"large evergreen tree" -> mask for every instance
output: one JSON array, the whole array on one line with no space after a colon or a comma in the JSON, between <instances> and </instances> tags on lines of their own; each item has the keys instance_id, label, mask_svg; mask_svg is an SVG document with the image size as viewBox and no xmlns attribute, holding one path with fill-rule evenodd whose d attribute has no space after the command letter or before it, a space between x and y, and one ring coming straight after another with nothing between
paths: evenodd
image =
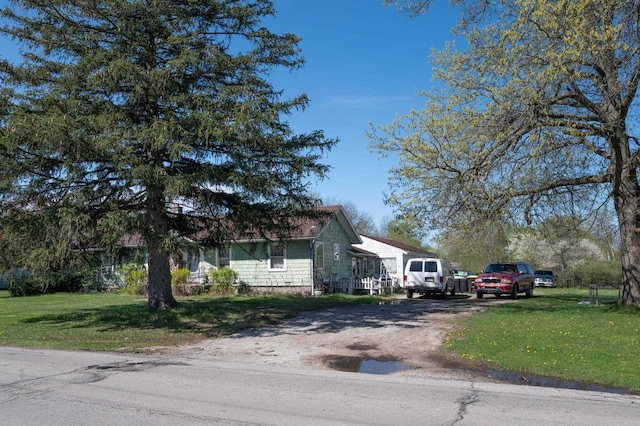
<instances>
[{"instance_id":1,"label":"large evergreen tree","mask_svg":"<svg viewBox=\"0 0 640 426\"><path fill-rule=\"evenodd\" d=\"M585 214L612 201L618 218L623 276L622 304L640 306L640 209L638 114L638 86L640 82L640 1L634 0L451 0L462 6L463 18L456 31L466 42L466 50L458 50L452 45L435 54L436 76L443 85L427 94L426 109L408 115L372 134L372 144L383 152L398 152L402 163L393 173L393 183L399 190L391 201L403 212L413 213L430 225L461 227L464 221L481 224L484 218L504 217L522 223L532 223L555 214L571 216ZM431 4L430 0L387 0L418 14Z\"/></svg>"},{"instance_id":2,"label":"large evergreen tree","mask_svg":"<svg viewBox=\"0 0 640 426\"><path fill-rule=\"evenodd\" d=\"M306 193L308 179L325 175L328 167L320 163L323 152L337 143L319 131L294 135L287 121L287 115L306 106L308 99L303 95L287 99L271 85L270 72L279 67L292 69L303 65L295 34L275 34L260 26L263 19L276 14L269 0L15 0L0 12L4 22L1 32L21 44L22 61L0 61L0 161L7 166L0 173L3 244L20 247L22 266L32 266L44 257L58 255L83 244L114 246L123 235L141 235L148 249L150 308L166 308L176 304L171 291L169 256L186 238L206 235L205 244L218 245L227 236L256 231L284 237L294 216L313 214L314 201ZM25 245L22 235L45 217L56 226L49 228L61 250L42 250L43 244ZM40 256L28 256L32 249L40 249Z\"/></svg>"}]
</instances>

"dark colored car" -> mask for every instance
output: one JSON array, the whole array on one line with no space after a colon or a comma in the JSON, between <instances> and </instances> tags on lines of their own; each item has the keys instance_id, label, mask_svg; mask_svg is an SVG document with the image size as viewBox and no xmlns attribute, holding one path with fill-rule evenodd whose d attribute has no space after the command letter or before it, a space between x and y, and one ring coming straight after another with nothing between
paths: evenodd
<instances>
[{"instance_id":1,"label":"dark colored car","mask_svg":"<svg viewBox=\"0 0 640 426\"><path fill-rule=\"evenodd\" d=\"M497 297L503 294L509 294L512 299L516 299L518 293L523 293L528 297L533 296L535 275L533 269L529 264L522 262L499 262L491 264L480 274L474 279L474 289L479 300L486 294L493 294Z\"/></svg>"},{"instance_id":2,"label":"dark colored car","mask_svg":"<svg viewBox=\"0 0 640 426\"><path fill-rule=\"evenodd\" d=\"M549 270L534 270L535 277L534 282L535 287L548 287L552 288L555 287L555 280L554 276L553 271Z\"/></svg>"}]
</instances>

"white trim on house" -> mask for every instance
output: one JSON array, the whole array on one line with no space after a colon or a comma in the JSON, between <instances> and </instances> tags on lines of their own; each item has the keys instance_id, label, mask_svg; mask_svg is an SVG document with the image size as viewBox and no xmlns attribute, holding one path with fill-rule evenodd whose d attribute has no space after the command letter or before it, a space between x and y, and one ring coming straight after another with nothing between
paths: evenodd
<instances>
[{"instance_id":1,"label":"white trim on house","mask_svg":"<svg viewBox=\"0 0 640 426\"><path fill-rule=\"evenodd\" d=\"M287 270L287 252L286 245L282 243L278 242L272 242L267 245L267 253L268 271L283 272ZM276 252L276 255L272 255L272 250ZM282 254L280 254L279 250L282 250Z\"/></svg>"},{"instance_id":2,"label":"white trim on house","mask_svg":"<svg viewBox=\"0 0 640 426\"><path fill-rule=\"evenodd\" d=\"M219 268L225 267L230 267L232 258L232 254L231 245L225 243L224 247L220 247L216 248L216 266ZM222 256L223 253L227 256Z\"/></svg>"},{"instance_id":3,"label":"white trim on house","mask_svg":"<svg viewBox=\"0 0 640 426\"><path fill-rule=\"evenodd\" d=\"M376 254L378 258L375 273L379 275L381 268L381 264L385 259L390 263L391 259L395 259L395 272L389 272L389 277L394 281L394 285L403 286L403 276L405 265L410 259L422 257L437 257L436 254L420 248L411 246L403 243L383 238L363 235L359 235L363 243L361 244L353 244L353 246Z\"/></svg>"}]
</instances>

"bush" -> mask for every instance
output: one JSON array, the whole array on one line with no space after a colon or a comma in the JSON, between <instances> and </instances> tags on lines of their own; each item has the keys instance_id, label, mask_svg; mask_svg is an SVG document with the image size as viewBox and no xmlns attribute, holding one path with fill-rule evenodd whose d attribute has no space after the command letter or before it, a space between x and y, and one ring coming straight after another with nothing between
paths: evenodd
<instances>
[{"instance_id":1,"label":"bush","mask_svg":"<svg viewBox=\"0 0 640 426\"><path fill-rule=\"evenodd\" d=\"M172 286L174 286L181 285L187 283L188 280L191 274L190 270L185 268L180 268L182 269L178 269L171 271L171 278Z\"/></svg>"},{"instance_id":2,"label":"bush","mask_svg":"<svg viewBox=\"0 0 640 426\"><path fill-rule=\"evenodd\" d=\"M124 282L123 293L134 295L145 295L147 292L148 275L145 266L137 264L127 264L120 267L120 273Z\"/></svg>"},{"instance_id":3,"label":"bush","mask_svg":"<svg viewBox=\"0 0 640 426\"><path fill-rule=\"evenodd\" d=\"M559 284L564 287L588 287L589 284L603 284L615 286L620 286L622 283L622 270L620 262L610 261L591 261L564 273L559 274L558 279Z\"/></svg>"},{"instance_id":4,"label":"bush","mask_svg":"<svg viewBox=\"0 0 640 426\"><path fill-rule=\"evenodd\" d=\"M237 283L236 293L239 295L247 295L251 294L252 290L251 286L246 283L247 282L241 281Z\"/></svg>"},{"instance_id":5,"label":"bush","mask_svg":"<svg viewBox=\"0 0 640 426\"><path fill-rule=\"evenodd\" d=\"M211 292L228 295L234 293L234 289L233 285L238 277L238 273L232 269L228 267L225 267L211 271L211 283L212 285Z\"/></svg>"},{"instance_id":6,"label":"bush","mask_svg":"<svg viewBox=\"0 0 640 426\"><path fill-rule=\"evenodd\" d=\"M182 295L188 295L190 292L187 290L186 285L191 274L190 270L185 268L175 269L176 270L171 271L171 282L172 286L177 294Z\"/></svg>"},{"instance_id":7,"label":"bush","mask_svg":"<svg viewBox=\"0 0 640 426\"><path fill-rule=\"evenodd\" d=\"M11 296L18 297L35 295L44 293L44 290L42 286L42 282L33 276L23 276L25 277L15 278L10 281L8 290Z\"/></svg>"},{"instance_id":8,"label":"bush","mask_svg":"<svg viewBox=\"0 0 640 426\"><path fill-rule=\"evenodd\" d=\"M48 293L65 292L79 292L80 290L88 288L94 285L92 270L87 269L76 272L65 272L53 271L43 272L12 279L9 285L9 291L12 296L28 296Z\"/></svg>"}]
</instances>

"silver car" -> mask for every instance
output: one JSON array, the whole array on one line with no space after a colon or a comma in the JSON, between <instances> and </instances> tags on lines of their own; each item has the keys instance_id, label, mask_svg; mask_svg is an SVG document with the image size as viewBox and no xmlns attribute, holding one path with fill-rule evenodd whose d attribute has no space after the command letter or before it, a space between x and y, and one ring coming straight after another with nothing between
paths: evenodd
<instances>
[{"instance_id":1,"label":"silver car","mask_svg":"<svg viewBox=\"0 0 640 426\"><path fill-rule=\"evenodd\" d=\"M534 285L536 287L546 287L551 288L555 287L555 279L553 271L547 270L537 270L533 272L535 272Z\"/></svg>"}]
</instances>

